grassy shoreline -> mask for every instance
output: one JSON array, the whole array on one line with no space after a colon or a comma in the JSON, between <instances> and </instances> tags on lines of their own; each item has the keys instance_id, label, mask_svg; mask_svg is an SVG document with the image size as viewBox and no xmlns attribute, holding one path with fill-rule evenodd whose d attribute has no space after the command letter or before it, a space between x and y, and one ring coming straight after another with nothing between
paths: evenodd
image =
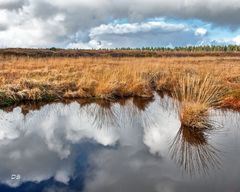
<instances>
[{"instance_id":1,"label":"grassy shoreline","mask_svg":"<svg viewBox=\"0 0 240 192\"><path fill-rule=\"evenodd\" d=\"M122 58L103 57L65 58L41 58L17 57L13 56L11 57L0 57L0 107L12 105L24 101L33 101L37 102L69 99L88 98L111 99L116 99L132 97L152 98L155 92L162 92L172 95L181 78L187 76L204 78L208 73L212 78L217 86L222 86L228 91L221 99L221 108L231 108L240 111L240 57L208 57L185 57L155 58L150 57L142 58L132 58L128 57Z\"/></svg>"}]
</instances>

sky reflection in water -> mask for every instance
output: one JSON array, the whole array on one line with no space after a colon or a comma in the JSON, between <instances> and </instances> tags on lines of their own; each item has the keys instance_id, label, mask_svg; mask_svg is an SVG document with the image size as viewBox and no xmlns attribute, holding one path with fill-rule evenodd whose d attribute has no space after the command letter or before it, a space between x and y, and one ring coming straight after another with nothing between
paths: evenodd
<instances>
[{"instance_id":1,"label":"sky reflection in water","mask_svg":"<svg viewBox=\"0 0 240 192\"><path fill-rule=\"evenodd\" d=\"M240 140L239 123L240 117L239 113L212 111L212 118L221 126L214 130L194 132L181 126L175 109L171 101L168 97L161 98L157 96L154 101L140 101L136 99L112 103L101 101L97 103L81 103L75 102L65 105L60 103L46 105L37 110L31 110L24 115L20 107L15 108L10 112L0 111L0 191L42 191L46 192L59 191L120 191L157 191L161 192L190 191L240 191L239 181L240 171ZM11 174L21 174L21 180L11 180Z\"/></svg>"}]
</instances>

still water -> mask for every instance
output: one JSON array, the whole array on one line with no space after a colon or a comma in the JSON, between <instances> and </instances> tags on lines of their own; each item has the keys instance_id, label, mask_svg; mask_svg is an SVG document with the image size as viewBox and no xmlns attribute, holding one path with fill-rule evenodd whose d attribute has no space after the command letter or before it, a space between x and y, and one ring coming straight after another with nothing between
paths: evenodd
<instances>
[{"instance_id":1,"label":"still water","mask_svg":"<svg viewBox=\"0 0 240 192\"><path fill-rule=\"evenodd\" d=\"M240 117L239 113L218 111L211 111L211 119L216 123L216 128L208 131L194 132L181 126L177 112L170 98L156 96L153 101L145 101L134 99L113 103L101 101L96 103L82 102L73 102L68 104L56 103L46 105L36 108L29 109L17 107L9 111L0 110L0 192L16 191L53 192L58 191L115 192L192 192L213 191L236 192L240 191Z\"/></svg>"}]
</instances>

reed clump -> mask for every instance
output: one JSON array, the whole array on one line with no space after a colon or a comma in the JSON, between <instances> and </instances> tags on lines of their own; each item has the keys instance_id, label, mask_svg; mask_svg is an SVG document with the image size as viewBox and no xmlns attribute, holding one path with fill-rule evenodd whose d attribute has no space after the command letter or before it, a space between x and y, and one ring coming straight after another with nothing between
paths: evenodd
<instances>
[{"instance_id":1,"label":"reed clump","mask_svg":"<svg viewBox=\"0 0 240 192\"><path fill-rule=\"evenodd\" d=\"M212 127L211 121L209 119L208 107L204 104L198 103L189 102L185 102L181 104L180 113L179 111L180 116L180 120L183 126L191 128L204 129L208 129Z\"/></svg>"},{"instance_id":2,"label":"reed clump","mask_svg":"<svg viewBox=\"0 0 240 192\"><path fill-rule=\"evenodd\" d=\"M201 76L192 76L188 74L186 77L179 77L179 80L174 90L174 96L178 102L180 120L183 126L192 128L207 129L211 128L213 125L209 118L209 109L218 108L221 106L221 102L224 97L229 91L221 85L220 85L216 78L214 80L209 74Z\"/></svg>"}]
</instances>

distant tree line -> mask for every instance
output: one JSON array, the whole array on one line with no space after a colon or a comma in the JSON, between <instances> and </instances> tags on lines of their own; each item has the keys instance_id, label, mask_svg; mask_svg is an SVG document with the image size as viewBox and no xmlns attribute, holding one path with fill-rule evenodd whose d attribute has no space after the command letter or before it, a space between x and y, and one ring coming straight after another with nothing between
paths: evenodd
<instances>
[{"instance_id":1,"label":"distant tree line","mask_svg":"<svg viewBox=\"0 0 240 192\"><path fill-rule=\"evenodd\" d=\"M223 56L240 57L240 46L235 45L221 46L211 45L213 46L199 46L177 47L173 48L159 47L154 47L132 48L127 48L105 49L66 49L53 47L49 48L30 49L24 48L12 48L0 49L0 57L17 56L17 57L21 56L32 57L104 57L108 56L113 57L183 57L190 56L194 57L205 56L209 55L210 56Z\"/></svg>"},{"instance_id":2,"label":"distant tree line","mask_svg":"<svg viewBox=\"0 0 240 192\"><path fill-rule=\"evenodd\" d=\"M227 45L223 46L217 45L205 45L203 46L195 46L179 47L175 47L171 48L167 47L151 47L133 48L128 47L126 48L121 48L111 49L103 48L99 50L132 50L149 51L164 51L168 52L171 51L178 51L195 52L239 52L240 50L240 46L236 45Z\"/></svg>"}]
</instances>

